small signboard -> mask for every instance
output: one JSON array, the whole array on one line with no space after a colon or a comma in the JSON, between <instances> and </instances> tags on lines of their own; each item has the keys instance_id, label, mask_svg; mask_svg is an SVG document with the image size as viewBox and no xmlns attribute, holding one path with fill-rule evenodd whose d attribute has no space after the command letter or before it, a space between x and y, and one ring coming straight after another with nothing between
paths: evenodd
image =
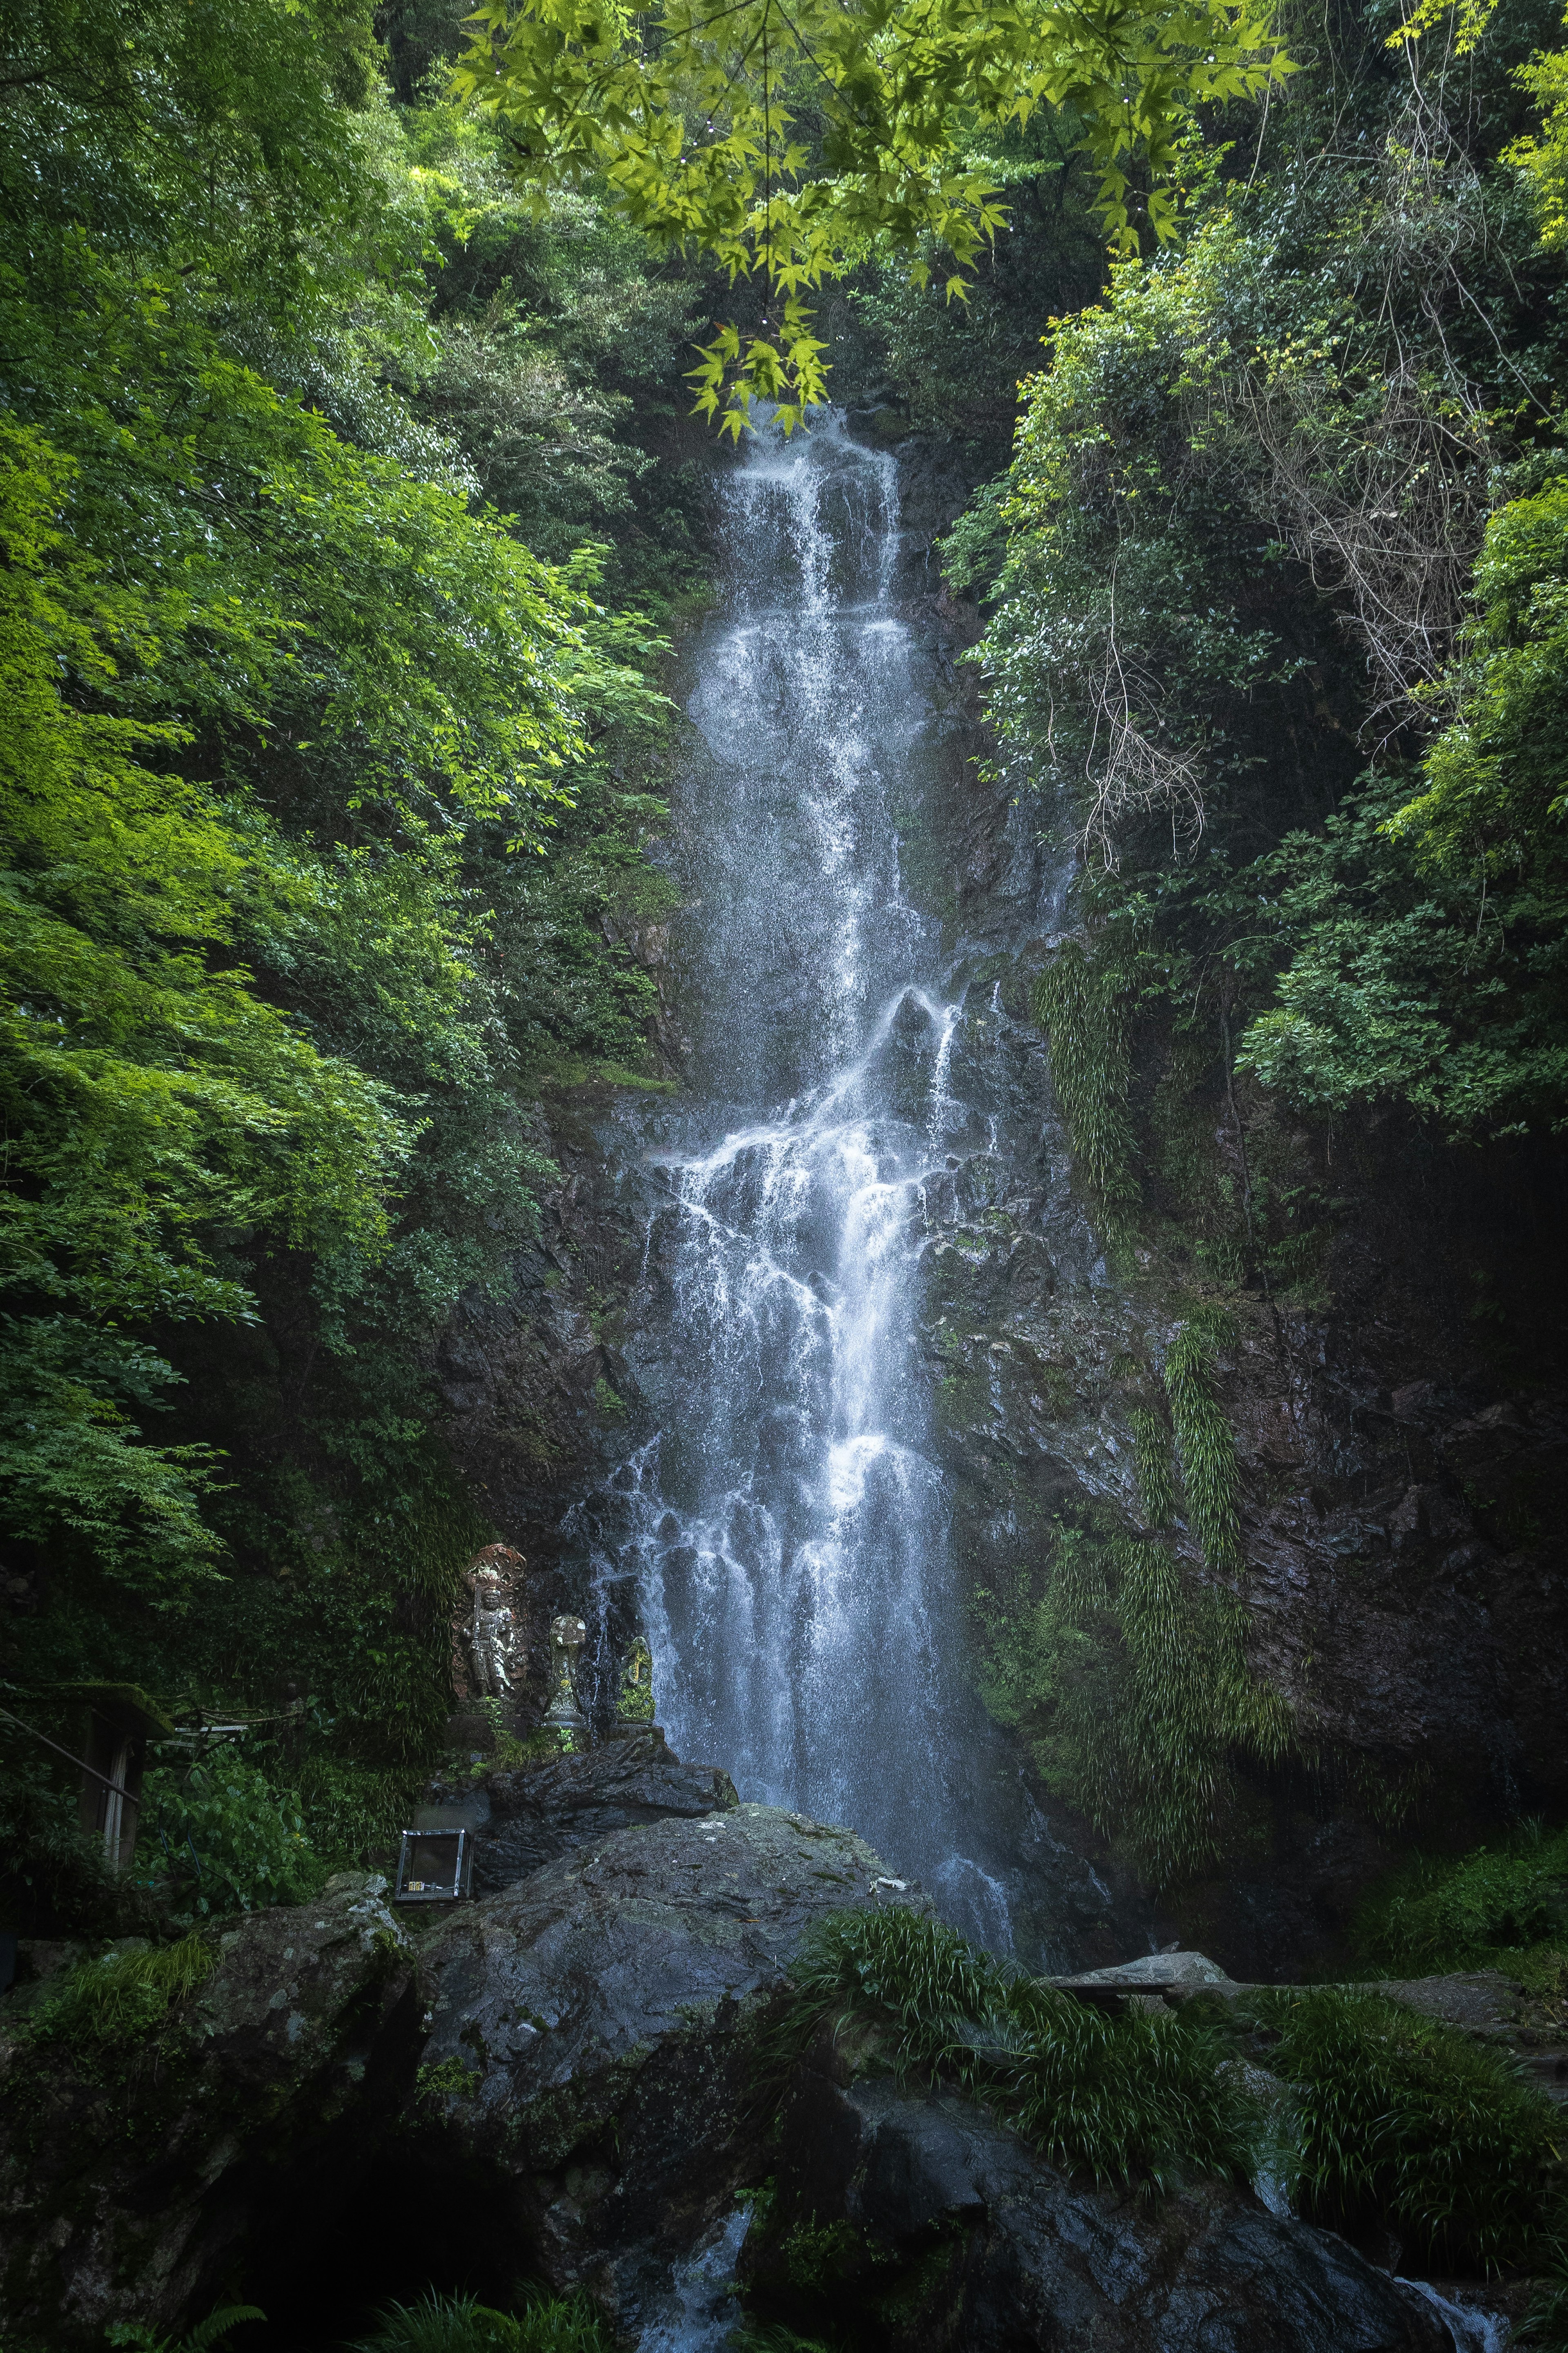
<instances>
[{"instance_id":1,"label":"small signboard","mask_svg":"<svg viewBox=\"0 0 1568 2353\"><path fill-rule=\"evenodd\" d=\"M402 1836L395 1900L399 1903L449 1902L470 1895L473 1862L473 1838L468 1829L446 1829L405 1830Z\"/></svg>"}]
</instances>

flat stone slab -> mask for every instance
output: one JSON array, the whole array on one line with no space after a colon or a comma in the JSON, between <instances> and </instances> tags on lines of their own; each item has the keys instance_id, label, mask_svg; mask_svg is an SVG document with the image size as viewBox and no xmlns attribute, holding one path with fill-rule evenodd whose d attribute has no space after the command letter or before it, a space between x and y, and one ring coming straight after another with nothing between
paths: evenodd
<instances>
[{"instance_id":1,"label":"flat stone slab","mask_svg":"<svg viewBox=\"0 0 1568 2353\"><path fill-rule=\"evenodd\" d=\"M1047 1979L1052 1986L1099 2005L1119 2006L1133 1996L1184 1998L1197 1992L1213 1991L1232 1998L1242 1989L1218 1965L1196 1951L1177 1951L1146 1955L1122 1964Z\"/></svg>"}]
</instances>

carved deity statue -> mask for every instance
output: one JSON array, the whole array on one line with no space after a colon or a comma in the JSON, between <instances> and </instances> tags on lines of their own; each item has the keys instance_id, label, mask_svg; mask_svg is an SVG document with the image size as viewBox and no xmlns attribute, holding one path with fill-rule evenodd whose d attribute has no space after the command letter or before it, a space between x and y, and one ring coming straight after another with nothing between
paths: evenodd
<instances>
[{"instance_id":1,"label":"carved deity statue","mask_svg":"<svg viewBox=\"0 0 1568 2353\"><path fill-rule=\"evenodd\" d=\"M485 1547L470 1563L462 1580L467 1592L452 1621L452 1672L454 1691L459 1703L479 1699L509 1700L525 1671L527 1657L521 1603L525 1557L510 1546L499 1544Z\"/></svg>"},{"instance_id":2,"label":"carved deity statue","mask_svg":"<svg viewBox=\"0 0 1568 2353\"><path fill-rule=\"evenodd\" d=\"M503 1588L495 1572L481 1572L475 1579L473 1616L468 1636L476 1695L502 1699L510 1695L512 1672L521 1669L518 1633L513 1611L501 1598Z\"/></svg>"}]
</instances>

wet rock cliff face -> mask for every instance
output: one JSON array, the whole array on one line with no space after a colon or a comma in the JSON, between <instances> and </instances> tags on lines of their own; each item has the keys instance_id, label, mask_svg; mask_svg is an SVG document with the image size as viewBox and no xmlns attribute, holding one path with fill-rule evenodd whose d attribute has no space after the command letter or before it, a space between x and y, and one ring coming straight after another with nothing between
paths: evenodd
<instances>
[{"instance_id":1,"label":"wet rock cliff face","mask_svg":"<svg viewBox=\"0 0 1568 2353\"><path fill-rule=\"evenodd\" d=\"M1558 1251L1533 1195L1508 1196L1420 1140L1377 1130L1327 1138L1284 1134L1269 1103L1242 1091L1215 1099L1205 1147L1212 1183L1235 1182L1239 1154L1267 1147L1337 1202L1309 1276L1288 1296L1226 1292L1232 1335L1215 1361L1215 1395L1237 1442L1249 1664L1292 1710L1294 1756L1270 1772L1247 1767L1245 1834L1206 1879L1142 1894L1085 1824L1039 1786L1025 1743L1014 1759L1063 1864L1038 1894L1052 1931L1029 1957L1092 1963L1178 1933L1244 1976L1274 1976L1333 1957L1360 1893L1414 1836L1477 1836L1510 1811L1562 1805L1568 1764L1561 1736L1568 1689L1568 1588L1560 1538L1568 1479L1568 1403L1551 1313ZM978 623L942 592L928 550L967 488L949 453L910 442L900 451L904 547L897 583L933 746L918 797L899 812L904 884L942 923L948 994L964 998L947 1083L954 1104L947 1168L927 1185L917 1331L951 1520L951 1571L960 1596L1017 1589L1060 1518L1142 1527L1131 1420L1195 1292L1215 1287L1182 1209L1151 1186L1146 1226L1109 1255L1073 1169L1029 996L1031 976L1070 917L1060 859L1037 838L1047 812L1021 812L977 773L973 673L960 659ZM509 1301L468 1303L445 1337L439 1368L453 1449L500 1528L532 1561L538 1623L567 1602L590 1617L587 1696L606 1706L613 1657L639 1618L635 1580L605 1574L616 1469L665 1423L682 1349L667 1197L647 1155L666 1136L678 1098L591 1085L540 1105L540 1130L563 1173ZM640 944L664 994L658 1041L670 1076L686 1079L696 949L681 920ZM1203 1576L1197 1542L1178 1525L1175 1549Z\"/></svg>"}]
</instances>

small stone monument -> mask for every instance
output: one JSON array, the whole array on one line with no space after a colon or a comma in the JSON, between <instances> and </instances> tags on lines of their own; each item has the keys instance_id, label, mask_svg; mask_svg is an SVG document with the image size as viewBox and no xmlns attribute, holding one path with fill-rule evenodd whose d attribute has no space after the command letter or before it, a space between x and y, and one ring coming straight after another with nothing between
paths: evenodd
<instances>
[{"instance_id":1,"label":"small stone monument","mask_svg":"<svg viewBox=\"0 0 1568 2353\"><path fill-rule=\"evenodd\" d=\"M587 1731L587 1721L580 1710L574 1683L575 1659L586 1639L586 1624L579 1618L564 1614L552 1620L550 1630L552 1661L552 1698L543 1722L546 1726L575 1733Z\"/></svg>"},{"instance_id":2,"label":"small stone monument","mask_svg":"<svg viewBox=\"0 0 1568 2353\"><path fill-rule=\"evenodd\" d=\"M647 1642L639 1636L631 1642L623 1662L616 1704L617 1725L629 1729L641 1729L653 1725L655 1715L652 1653Z\"/></svg>"}]
</instances>

